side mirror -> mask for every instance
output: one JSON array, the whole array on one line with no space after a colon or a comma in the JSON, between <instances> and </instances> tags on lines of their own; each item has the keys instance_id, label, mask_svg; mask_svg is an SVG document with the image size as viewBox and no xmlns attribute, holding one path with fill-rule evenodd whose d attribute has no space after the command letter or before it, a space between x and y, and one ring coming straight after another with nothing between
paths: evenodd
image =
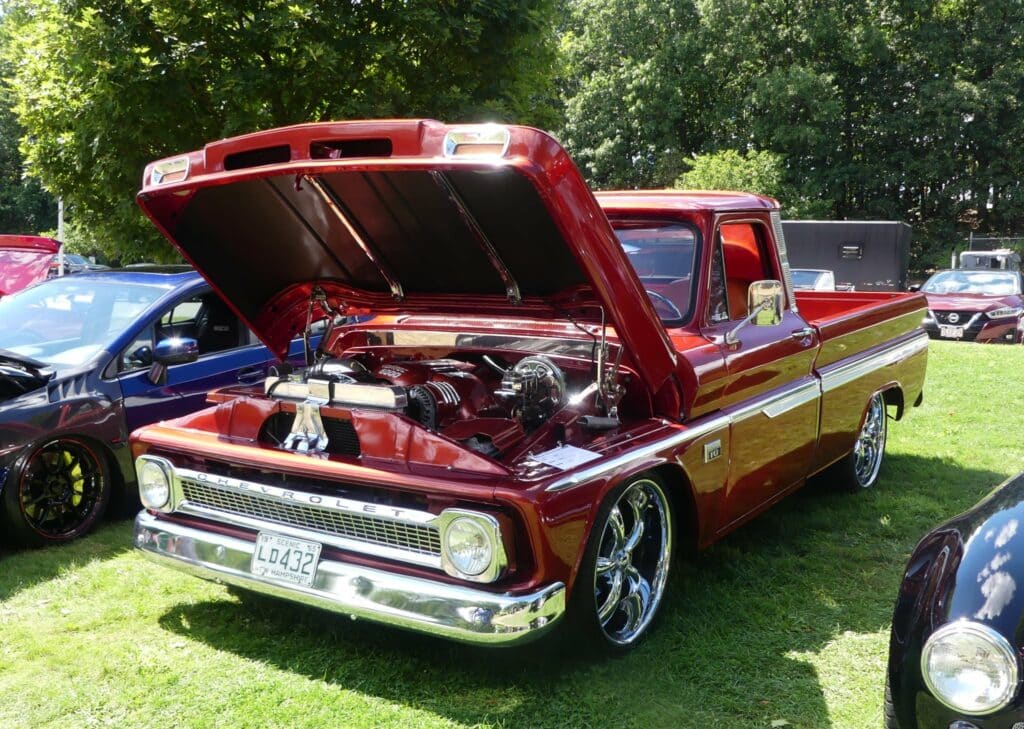
<instances>
[{"instance_id":1,"label":"side mirror","mask_svg":"<svg viewBox=\"0 0 1024 729\"><path fill-rule=\"evenodd\" d=\"M917 284L913 284L913 285L908 286L908 291L911 292L919 292L921 288L921 285Z\"/></svg>"},{"instance_id":2,"label":"side mirror","mask_svg":"<svg viewBox=\"0 0 1024 729\"><path fill-rule=\"evenodd\" d=\"M156 344L153 356L154 361L165 366L187 363L195 361L199 355L198 343L196 339L183 337L174 337L162 340Z\"/></svg>"},{"instance_id":3,"label":"side mirror","mask_svg":"<svg viewBox=\"0 0 1024 729\"><path fill-rule=\"evenodd\" d=\"M781 323L783 314L784 292L782 282L775 280L752 281L748 289L748 316L725 335L725 343L730 345L738 343L738 332L749 323L755 326L775 326Z\"/></svg>"},{"instance_id":4,"label":"side mirror","mask_svg":"<svg viewBox=\"0 0 1024 729\"><path fill-rule=\"evenodd\" d=\"M151 347L147 345L143 345L128 353L127 359L132 365L149 366L153 364L153 351Z\"/></svg>"},{"instance_id":5,"label":"side mirror","mask_svg":"<svg viewBox=\"0 0 1024 729\"><path fill-rule=\"evenodd\" d=\"M748 290L748 310L752 317L751 323L755 326L776 326L782 321L783 312L784 292L782 282L774 280L762 280L751 283Z\"/></svg>"},{"instance_id":6,"label":"side mirror","mask_svg":"<svg viewBox=\"0 0 1024 729\"><path fill-rule=\"evenodd\" d=\"M199 354L197 340L190 338L174 338L165 339L158 342L152 355L152 364L147 374L149 380L153 385L162 386L167 383L167 366L191 362L196 360Z\"/></svg>"}]
</instances>

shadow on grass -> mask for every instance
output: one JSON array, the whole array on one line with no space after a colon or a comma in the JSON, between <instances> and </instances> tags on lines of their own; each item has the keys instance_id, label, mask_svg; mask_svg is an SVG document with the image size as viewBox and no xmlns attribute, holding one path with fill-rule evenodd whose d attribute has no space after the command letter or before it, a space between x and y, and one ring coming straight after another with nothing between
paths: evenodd
<instances>
[{"instance_id":1,"label":"shadow on grass","mask_svg":"<svg viewBox=\"0 0 1024 729\"><path fill-rule=\"evenodd\" d=\"M809 659L829 649L832 640L850 634L875 634L888 628L894 598L907 558L917 539L938 522L965 509L1004 478L1000 474L964 468L936 459L896 455L887 459L880 487L860 494L839 494L817 481L703 553L678 564L658 622L648 641L623 659L598 661L580 658L558 640L545 640L520 648L500 650L462 646L257 596L177 606L161 618L162 627L213 647L333 685L434 713L461 724L496 724L502 726L645 726L704 727L765 726L782 719L794 727L833 727L816 668ZM876 671L879 705L883 668L880 664L852 672ZM835 660L853 662L854 656L841 655Z\"/></svg>"},{"instance_id":2,"label":"shadow on grass","mask_svg":"<svg viewBox=\"0 0 1024 729\"><path fill-rule=\"evenodd\" d=\"M0 602L9 599L19 592L58 577L65 572L95 561L107 560L131 548L131 521L109 521L89 537L67 544L34 549L15 549L0 545Z\"/></svg>"}]
</instances>

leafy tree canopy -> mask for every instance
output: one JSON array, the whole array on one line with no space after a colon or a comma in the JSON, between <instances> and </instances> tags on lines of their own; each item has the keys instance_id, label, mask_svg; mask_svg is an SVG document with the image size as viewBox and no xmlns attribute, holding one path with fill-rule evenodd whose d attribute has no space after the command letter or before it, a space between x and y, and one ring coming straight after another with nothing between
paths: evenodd
<instances>
[{"instance_id":1,"label":"leafy tree canopy","mask_svg":"<svg viewBox=\"0 0 1024 729\"><path fill-rule=\"evenodd\" d=\"M45 229L56 227L57 203L41 186L38 180L26 176L24 163L19 150L19 141L24 133L11 108L10 95L0 91L0 234L36 234Z\"/></svg>"},{"instance_id":2,"label":"leafy tree canopy","mask_svg":"<svg viewBox=\"0 0 1024 729\"><path fill-rule=\"evenodd\" d=\"M196 148L212 139L292 123L329 119L433 116L449 120L511 120L552 127L557 121L551 76L554 67L553 0L490 0L486 3L371 0L194 0L8 0L4 9L3 48L18 119L26 131L21 147L31 172L74 207L78 232L86 231L97 246L125 261L174 257L172 251L133 203L144 165L153 159Z\"/></svg>"},{"instance_id":3,"label":"leafy tree canopy","mask_svg":"<svg viewBox=\"0 0 1024 729\"><path fill-rule=\"evenodd\" d=\"M951 247L970 230L1007 235L1024 233L1024 9L1024 3L999 0L699 0L570 0L567 32L563 35L565 118L563 137L598 186L662 186L679 177L681 161L726 150L762 150L779 156L787 194L779 194L786 215L905 220L914 225L917 265L944 264ZM725 157L714 159L715 169L729 166Z\"/></svg>"},{"instance_id":4,"label":"leafy tree canopy","mask_svg":"<svg viewBox=\"0 0 1024 729\"><path fill-rule=\"evenodd\" d=\"M796 188L790 184L782 155L773 152L749 150L745 155L730 149L714 153L695 156L692 160L684 160L683 164L689 169L674 182L676 188L700 190L731 190L755 193L786 201L790 217L799 216L813 217L821 214L822 206L819 201L804 199Z\"/></svg>"}]
</instances>

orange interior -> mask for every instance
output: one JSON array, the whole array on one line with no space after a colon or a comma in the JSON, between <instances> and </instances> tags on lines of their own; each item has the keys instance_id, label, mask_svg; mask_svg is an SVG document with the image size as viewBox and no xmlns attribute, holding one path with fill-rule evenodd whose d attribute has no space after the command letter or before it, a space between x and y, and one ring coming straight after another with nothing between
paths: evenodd
<instances>
[{"instance_id":1,"label":"orange interior","mask_svg":"<svg viewBox=\"0 0 1024 729\"><path fill-rule=\"evenodd\" d=\"M748 315L747 306L747 295L750 284L754 281L772 277L766 274L766 269L753 225L748 223L730 223L721 225L721 230L730 316L732 320L743 319Z\"/></svg>"}]
</instances>

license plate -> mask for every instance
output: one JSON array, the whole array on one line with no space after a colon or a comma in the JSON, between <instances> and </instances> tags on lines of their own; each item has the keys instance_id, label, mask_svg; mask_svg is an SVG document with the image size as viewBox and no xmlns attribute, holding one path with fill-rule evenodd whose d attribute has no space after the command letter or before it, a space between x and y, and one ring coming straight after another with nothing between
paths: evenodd
<instances>
[{"instance_id":1,"label":"license plate","mask_svg":"<svg viewBox=\"0 0 1024 729\"><path fill-rule=\"evenodd\" d=\"M959 339L963 338L964 327L951 326L945 325L940 325L939 328L940 336L944 338L950 338Z\"/></svg>"},{"instance_id":2,"label":"license plate","mask_svg":"<svg viewBox=\"0 0 1024 729\"><path fill-rule=\"evenodd\" d=\"M312 586L315 577L322 545L318 543L261 532L257 536L256 544L251 564L251 571L255 575L304 586Z\"/></svg>"}]
</instances>

